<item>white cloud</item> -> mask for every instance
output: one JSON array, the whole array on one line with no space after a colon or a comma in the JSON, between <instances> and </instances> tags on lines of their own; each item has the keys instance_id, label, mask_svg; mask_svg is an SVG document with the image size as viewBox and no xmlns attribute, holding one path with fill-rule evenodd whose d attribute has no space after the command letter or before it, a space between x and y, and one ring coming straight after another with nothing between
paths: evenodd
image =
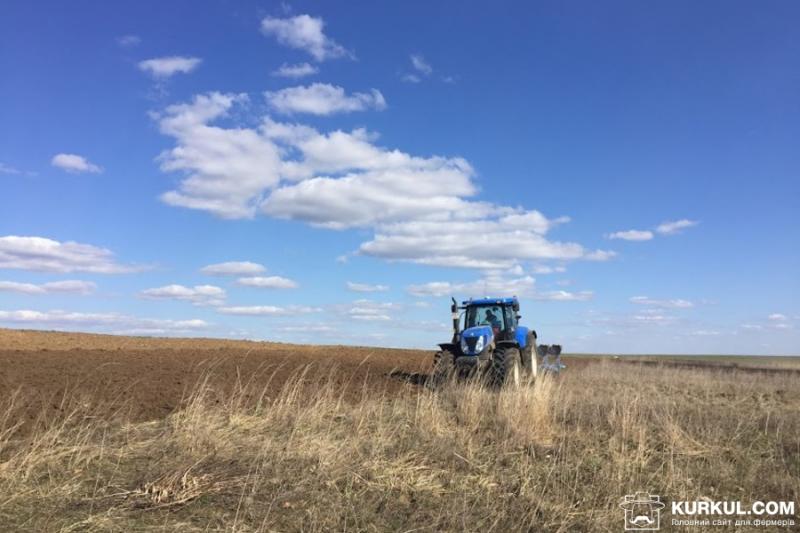
<instances>
[{"instance_id":1,"label":"white cloud","mask_svg":"<svg viewBox=\"0 0 800 533\"><path fill-rule=\"evenodd\" d=\"M357 283L348 281L346 284L348 290L355 292L385 292L389 290L389 286L380 284L371 284Z\"/></svg>"},{"instance_id":2,"label":"white cloud","mask_svg":"<svg viewBox=\"0 0 800 533\"><path fill-rule=\"evenodd\" d=\"M671 308L675 309L682 308L690 308L694 307L694 303L690 301L681 299L655 299L644 296L634 296L629 299L629 302L640 305L646 305L651 307L664 308Z\"/></svg>"},{"instance_id":3,"label":"white cloud","mask_svg":"<svg viewBox=\"0 0 800 533\"><path fill-rule=\"evenodd\" d=\"M296 79L319 73L319 68L308 63L301 63L289 65L284 63L276 70L272 72L272 76Z\"/></svg>"},{"instance_id":4,"label":"white cloud","mask_svg":"<svg viewBox=\"0 0 800 533\"><path fill-rule=\"evenodd\" d=\"M762 330L763 326L762 325L754 324L742 324L741 323L740 328L751 330Z\"/></svg>"},{"instance_id":5,"label":"white cloud","mask_svg":"<svg viewBox=\"0 0 800 533\"><path fill-rule=\"evenodd\" d=\"M345 227L369 224L374 216L392 203L404 204L389 210L394 214L400 210L429 212L466 207L465 203L452 195L472 194L477 190L470 181L471 169L462 159L417 158L401 152L384 150L372 144L370 135L362 129L348 133L336 131L326 135L304 126L276 123L267 119L259 130L239 128L229 129L211 126L206 123L226 115L233 105L245 101L245 96L213 94L196 97L193 103L171 106L159 118L162 132L178 139L178 146L160 156L163 171L186 171L190 175L182 181L178 190L165 193L161 199L172 205L206 210L226 218L250 218L264 195L283 178L288 181L307 180L299 185L301 189L279 189L264 205L265 212L281 218L320 219L319 224L331 227ZM367 220L352 221L353 211L359 209L354 200L362 197L372 201L365 207ZM338 181L333 178L313 178L317 173L340 174L350 171L350 175ZM341 197L358 193L359 182L364 182L371 189L355 198ZM319 189L336 194L328 201L324 198L314 198ZM350 205L339 208L340 201Z\"/></svg>"},{"instance_id":6,"label":"white cloud","mask_svg":"<svg viewBox=\"0 0 800 533\"><path fill-rule=\"evenodd\" d=\"M431 282L422 284L410 285L406 291L415 296L431 296L435 297L454 296L472 297L497 296L501 297L510 296L526 296L534 294L535 279L529 276L508 279L498 276L488 276L481 279L469 282L455 283L444 281Z\"/></svg>"},{"instance_id":7,"label":"white cloud","mask_svg":"<svg viewBox=\"0 0 800 533\"><path fill-rule=\"evenodd\" d=\"M2 162L0 162L0 174L13 175L19 175L23 172Z\"/></svg>"},{"instance_id":8,"label":"white cloud","mask_svg":"<svg viewBox=\"0 0 800 533\"><path fill-rule=\"evenodd\" d=\"M51 165L62 169L70 173L100 173L104 170L97 165L93 164L83 157L75 154L59 153L54 156L51 161Z\"/></svg>"},{"instance_id":9,"label":"white cloud","mask_svg":"<svg viewBox=\"0 0 800 533\"><path fill-rule=\"evenodd\" d=\"M307 113L317 115L327 115L360 111L364 111L369 109L382 110L386 108L386 103L384 97L377 89L373 89L368 93L354 93L348 96L342 87L321 83L315 83L308 86L300 86L287 88L272 92L266 92L265 97L272 108L281 113L287 114L298 113Z\"/></svg>"},{"instance_id":10,"label":"white cloud","mask_svg":"<svg viewBox=\"0 0 800 533\"><path fill-rule=\"evenodd\" d=\"M368 167L362 171L350 172L339 178L317 177L275 190L264 203L264 212L279 218L301 219L315 225L337 229L375 226L376 237L360 246L359 253L394 260L401 260L434 265L479 268L505 268L527 259L607 259L611 254L607 252L590 252L578 244L548 241L543 235L552 227L569 219L563 218L550 220L538 212L467 201L463 197L475 194L472 169L464 159L414 158L396 151L390 154L378 152L362 138L363 134L351 135L336 132L341 146L337 153L339 157L350 151L355 163ZM313 146L316 150L332 141L329 136ZM368 152L372 157L360 161Z\"/></svg>"},{"instance_id":11,"label":"white cloud","mask_svg":"<svg viewBox=\"0 0 800 533\"><path fill-rule=\"evenodd\" d=\"M129 273L143 270L143 268L117 263L112 252L106 249L74 242L61 242L41 237L21 236L5 236L0 238L0 269L19 269L50 272L85 272L107 274Z\"/></svg>"},{"instance_id":12,"label":"white cloud","mask_svg":"<svg viewBox=\"0 0 800 533\"><path fill-rule=\"evenodd\" d=\"M16 292L25 294L38 295L60 293L71 293L84 295L89 294L95 291L97 287L96 283L77 280L62 280L64 281L49 282L41 284L23 283L7 281L0 281L0 291L12 292Z\"/></svg>"},{"instance_id":13,"label":"white cloud","mask_svg":"<svg viewBox=\"0 0 800 533\"><path fill-rule=\"evenodd\" d=\"M590 310L590 317L585 324L591 326L598 326L606 330L610 327L637 331L651 331L649 327L661 327L678 322L678 318L664 313L663 309L643 309L637 313L630 315L619 316L609 315L600 315ZM686 325L685 319L683 324Z\"/></svg>"},{"instance_id":14,"label":"white cloud","mask_svg":"<svg viewBox=\"0 0 800 533\"><path fill-rule=\"evenodd\" d=\"M205 210L223 218L252 218L265 191L275 186L279 182L280 156L277 146L257 131L244 128L224 128L207 125L211 121L224 117L233 104L247 101L246 95L226 95L213 93L196 97L192 103L169 106L163 114L157 115L161 132L177 139L177 147L160 154L161 169L166 172L182 171L188 174L181 182L178 189L161 194L161 200L170 205Z\"/></svg>"},{"instance_id":15,"label":"white cloud","mask_svg":"<svg viewBox=\"0 0 800 533\"><path fill-rule=\"evenodd\" d=\"M264 212L275 217L304 220L312 224L335 229L370 226L380 222L398 221L422 216L466 210L470 206L458 196L475 194L476 190L470 179L473 173L471 168L463 159L427 158L416 158L398 151L386 151L372 145L363 129L351 133L335 132L325 136L309 132L307 137L294 139L295 146L305 155L304 161L287 163L287 170L300 176L310 176L298 184L281 187L272 193L263 204ZM316 173L344 173L342 177L311 177Z\"/></svg>"},{"instance_id":16,"label":"white cloud","mask_svg":"<svg viewBox=\"0 0 800 533\"><path fill-rule=\"evenodd\" d=\"M27 294L46 294L46 290L42 286L34 284L5 281L0 281L0 291L11 292L15 292Z\"/></svg>"},{"instance_id":17,"label":"white cloud","mask_svg":"<svg viewBox=\"0 0 800 533\"><path fill-rule=\"evenodd\" d=\"M587 250L577 243L550 241L544 236L552 227L570 220L566 217L549 219L537 211L470 200L478 192L472 167L462 157L421 157L375 145L376 136L362 129L322 133L308 126L276 122L266 116L258 128L225 128L208 124L228 115L232 107L248 102L245 96L214 93L195 97L192 103L171 106L158 118L162 132L176 138L176 147L160 156L163 170L188 172L177 189L161 195L167 204L209 211L224 218L252 218L258 208L269 217L298 220L329 229L364 228L374 230L374 237L361 245L357 253L388 259L435 265L477 268L507 268L526 260L607 260L614 252Z\"/></svg>"},{"instance_id":18,"label":"white cloud","mask_svg":"<svg viewBox=\"0 0 800 533\"><path fill-rule=\"evenodd\" d=\"M664 222L657 227L656 231L661 234L668 235L679 233L683 230L690 227L696 226L699 222L686 219L680 219L682 220Z\"/></svg>"},{"instance_id":19,"label":"white cloud","mask_svg":"<svg viewBox=\"0 0 800 533\"><path fill-rule=\"evenodd\" d=\"M532 273L537 274L543 274L562 273L566 272L566 267L562 266L536 265L531 268Z\"/></svg>"},{"instance_id":20,"label":"white cloud","mask_svg":"<svg viewBox=\"0 0 800 533\"><path fill-rule=\"evenodd\" d=\"M55 328L67 328L84 327L93 329L124 328L128 330L136 330L144 334L162 334L177 333L203 329L209 327L208 323L200 319L181 320L140 318L117 313L93 313L71 312L60 310L45 311L23 310L8 311L0 310L0 323L21 324L28 326L33 325Z\"/></svg>"},{"instance_id":21,"label":"white cloud","mask_svg":"<svg viewBox=\"0 0 800 533\"><path fill-rule=\"evenodd\" d=\"M588 251L583 257L583 259L591 261L606 261L614 258L617 254L616 252L607 250L597 250L593 251Z\"/></svg>"},{"instance_id":22,"label":"white cloud","mask_svg":"<svg viewBox=\"0 0 800 533\"><path fill-rule=\"evenodd\" d=\"M653 231L647 230L642 230L630 229L632 230L620 231L605 235L609 239L615 239L631 241L648 241L653 239L654 235ZM684 229L697 225L698 222L685 219L675 221L665 222L655 228L656 232L663 235L670 235L679 233Z\"/></svg>"},{"instance_id":23,"label":"white cloud","mask_svg":"<svg viewBox=\"0 0 800 533\"><path fill-rule=\"evenodd\" d=\"M433 73L433 69L429 62L427 62L423 56L418 54L413 54L409 56L413 72L401 72L401 80L410 83L420 83L424 77L428 77Z\"/></svg>"},{"instance_id":24,"label":"white cloud","mask_svg":"<svg viewBox=\"0 0 800 533\"><path fill-rule=\"evenodd\" d=\"M522 260L554 259L558 260L579 259L589 259L590 252L577 243L567 243L548 240L544 234L550 227L557 224L559 220L549 220L536 210L518 213L500 208L487 208L484 212L478 204L465 204L463 213L447 213L447 218L437 221L437 214L432 214L431 220L417 220L379 225L374 238L360 246L360 253L391 260L409 261L428 265L486 269L500 269L512 267ZM541 228L535 223L521 225L516 220L528 220L541 223ZM457 220L458 216L476 215L473 220ZM477 209L470 214L470 207Z\"/></svg>"},{"instance_id":25,"label":"white cloud","mask_svg":"<svg viewBox=\"0 0 800 533\"><path fill-rule=\"evenodd\" d=\"M505 275L510 276L521 276L525 274L525 269L520 265L516 265L503 271L503 269L497 270L488 270L484 273L487 277L492 275L497 276L501 276Z\"/></svg>"},{"instance_id":26,"label":"white cloud","mask_svg":"<svg viewBox=\"0 0 800 533\"><path fill-rule=\"evenodd\" d=\"M378 321L382 322L391 320L390 316L386 314L375 313L361 314L366 309L357 308L351 310L350 317L355 320L368 321Z\"/></svg>"},{"instance_id":27,"label":"white cloud","mask_svg":"<svg viewBox=\"0 0 800 533\"><path fill-rule=\"evenodd\" d=\"M259 274L265 272L266 268L260 264L248 261L232 261L209 265L201 268L201 272L208 275L221 276L243 276Z\"/></svg>"},{"instance_id":28,"label":"white cloud","mask_svg":"<svg viewBox=\"0 0 800 533\"><path fill-rule=\"evenodd\" d=\"M413 68L417 71L427 76L431 74L433 70L432 66L428 63L422 55L415 55L410 55L410 58Z\"/></svg>"},{"instance_id":29,"label":"white cloud","mask_svg":"<svg viewBox=\"0 0 800 533\"><path fill-rule=\"evenodd\" d=\"M218 308L218 312L225 314L252 316L275 315L284 315L289 313L285 308L276 306L234 306L232 307L224 307Z\"/></svg>"},{"instance_id":30,"label":"white cloud","mask_svg":"<svg viewBox=\"0 0 800 533\"><path fill-rule=\"evenodd\" d=\"M305 306L288 306L284 307L276 306L234 306L230 307L221 307L216 310L224 314L246 316L286 316L298 314L304 314L320 312L320 308Z\"/></svg>"},{"instance_id":31,"label":"white cloud","mask_svg":"<svg viewBox=\"0 0 800 533\"><path fill-rule=\"evenodd\" d=\"M364 309L354 308L352 311L351 318L355 320L368 321L390 321L391 317L386 314L358 314Z\"/></svg>"},{"instance_id":32,"label":"white cloud","mask_svg":"<svg viewBox=\"0 0 800 533\"><path fill-rule=\"evenodd\" d=\"M495 274L489 274L481 279L465 283L435 282L408 286L407 291L414 296L453 297L461 298L478 297L505 297L516 296L548 301L586 301L592 299L594 295L593 291L570 292L561 290L544 292L538 292L535 288L535 279L529 276L514 278L508 278Z\"/></svg>"},{"instance_id":33,"label":"white cloud","mask_svg":"<svg viewBox=\"0 0 800 533\"><path fill-rule=\"evenodd\" d=\"M263 19L261 23L261 30L265 35L274 36L280 44L307 52L317 61L322 61L351 55L347 50L324 34L324 23L323 19L304 14L288 18L276 18L268 17Z\"/></svg>"},{"instance_id":34,"label":"white cloud","mask_svg":"<svg viewBox=\"0 0 800 533\"><path fill-rule=\"evenodd\" d=\"M148 289L140 292L141 296L148 299L159 300L176 300L192 302L194 305L211 306L218 306L224 304L226 293L222 288L211 285L200 285L192 287L188 287L177 284L172 284L166 286Z\"/></svg>"},{"instance_id":35,"label":"white cloud","mask_svg":"<svg viewBox=\"0 0 800 533\"><path fill-rule=\"evenodd\" d=\"M760 331L768 329L777 330L790 330L794 329L794 326L788 322L788 317L780 313L776 313L768 316L768 322L766 325L760 324L741 324L739 327L746 330L755 331Z\"/></svg>"},{"instance_id":36,"label":"white cloud","mask_svg":"<svg viewBox=\"0 0 800 533\"><path fill-rule=\"evenodd\" d=\"M538 300L555 301L587 301L592 299L594 295L593 291L570 292L562 290L552 291L535 294L534 298Z\"/></svg>"},{"instance_id":37,"label":"white cloud","mask_svg":"<svg viewBox=\"0 0 800 533\"><path fill-rule=\"evenodd\" d=\"M414 284L407 287L407 291L412 295L421 297L428 296L440 297L452 295L460 291L461 284L454 284L450 282L442 281L437 281L420 284Z\"/></svg>"},{"instance_id":38,"label":"white cloud","mask_svg":"<svg viewBox=\"0 0 800 533\"><path fill-rule=\"evenodd\" d=\"M288 333L313 333L322 334L337 333L341 331L341 328L338 328L331 325L323 324L311 324L305 325L296 325L282 326L275 328L278 331Z\"/></svg>"},{"instance_id":39,"label":"white cloud","mask_svg":"<svg viewBox=\"0 0 800 533\"><path fill-rule=\"evenodd\" d=\"M718 336L722 334L720 331L712 330L698 330L691 332L690 335L695 336L707 337L710 336Z\"/></svg>"},{"instance_id":40,"label":"white cloud","mask_svg":"<svg viewBox=\"0 0 800 533\"><path fill-rule=\"evenodd\" d=\"M632 320L636 323L652 324L661 325L673 322L677 319L675 317L661 314L655 314L649 313L647 314L633 315Z\"/></svg>"},{"instance_id":41,"label":"white cloud","mask_svg":"<svg viewBox=\"0 0 800 533\"><path fill-rule=\"evenodd\" d=\"M78 280L62 280L64 281L48 282L41 285L48 293L68 293L89 294L93 292L97 289L97 285L93 282Z\"/></svg>"},{"instance_id":42,"label":"white cloud","mask_svg":"<svg viewBox=\"0 0 800 533\"><path fill-rule=\"evenodd\" d=\"M365 299L361 299L354 302L348 311L348 315L354 320L369 321L378 321L383 322L391 320L390 312L399 308L398 304L387 302L377 302Z\"/></svg>"},{"instance_id":43,"label":"white cloud","mask_svg":"<svg viewBox=\"0 0 800 533\"><path fill-rule=\"evenodd\" d=\"M122 47L127 48L134 47L141 43L141 38L137 35L131 34L121 36L116 39L118 45Z\"/></svg>"},{"instance_id":44,"label":"white cloud","mask_svg":"<svg viewBox=\"0 0 800 533\"><path fill-rule=\"evenodd\" d=\"M260 276L255 276L253 277L247 277L239 278L236 282L237 285L251 287L273 289L293 289L298 287L298 284L294 281L285 277L275 276L262 277Z\"/></svg>"},{"instance_id":45,"label":"white cloud","mask_svg":"<svg viewBox=\"0 0 800 533\"><path fill-rule=\"evenodd\" d=\"M625 231L620 231L609 234L606 238L613 239L617 239L631 241L645 241L653 239L654 236L652 232L648 230L629 230Z\"/></svg>"},{"instance_id":46,"label":"white cloud","mask_svg":"<svg viewBox=\"0 0 800 533\"><path fill-rule=\"evenodd\" d=\"M154 58L142 61L138 63L139 69L158 79L166 79L178 73L189 73L198 67L203 60L195 57L173 56L165 56L167 57Z\"/></svg>"}]
</instances>

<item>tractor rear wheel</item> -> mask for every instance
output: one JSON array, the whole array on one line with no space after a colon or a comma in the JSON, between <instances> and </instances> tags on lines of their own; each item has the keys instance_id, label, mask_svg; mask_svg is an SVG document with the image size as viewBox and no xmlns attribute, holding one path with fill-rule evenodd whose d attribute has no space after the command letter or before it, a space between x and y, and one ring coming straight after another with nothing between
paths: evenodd
<instances>
[{"instance_id":1,"label":"tractor rear wheel","mask_svg":"<svg viewBox=\"0 0 800 533\"><path fill-rule=\"evenodd\" d=\"M501 387L518 387L522 381L520 366L521 360L520 353L517 348L497 348L493 353L492 369L493 379L496 386Z\"/></svg>"},{"instance_id":2,"label":"tractor rear wheel","mask_svg":"<svg viewBox=\"0 0 800 533\"><path fill-rule=\"evenodd\" d=\"M536 339L533 334L529 333L527 339L526 347L522 350L522 358L524 370L529 376L534 378L537 376L538 370L537 352Z\"/></svg>"},{"instance_id":3,"label":"tractor rear wheel","mask_svg":"<svg viewBox=\"0 0 800 533\"><path fill-rule=\"evenodd\" d=\"M431 379L431 384L435 387L439 386L451 379L455 372L455 358L452 352L448 350L443 350L436 353L434 357L434 364Z\"/></svg>"}]
</instances>

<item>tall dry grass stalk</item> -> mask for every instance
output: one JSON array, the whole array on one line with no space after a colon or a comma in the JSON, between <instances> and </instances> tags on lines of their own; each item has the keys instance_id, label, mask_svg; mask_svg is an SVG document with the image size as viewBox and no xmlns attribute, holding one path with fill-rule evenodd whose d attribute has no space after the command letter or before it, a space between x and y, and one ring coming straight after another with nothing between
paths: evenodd
<instances>
[{"instance_id":1,"label":"tall dry grass stalk","mask_svg":"<svg viewBox=\"0 0 800 533\"><path fill-rule=\"evenodd\" d=\"M63 398L59 417L42 417L27 435L19 435L15 397L7 398L0 414L0 522L7 531L501 531L619 531L622 520L617 504L622 495L643 489L674 498L800 499L800 389L792 376L661 368L595 364L556 377L545 376L519 389L496 391L471 383L455 383L435 391L410 386L407 394L390 396L365 385L360 398L348 399L331 375L309 366L283 386L279 394L254 386L255 380L241 378L232 392L222 395L204 378L186 394L182 407L163 420L130 425L123 416L103 417L82 397Z\"/></svg>"}]
</instances>

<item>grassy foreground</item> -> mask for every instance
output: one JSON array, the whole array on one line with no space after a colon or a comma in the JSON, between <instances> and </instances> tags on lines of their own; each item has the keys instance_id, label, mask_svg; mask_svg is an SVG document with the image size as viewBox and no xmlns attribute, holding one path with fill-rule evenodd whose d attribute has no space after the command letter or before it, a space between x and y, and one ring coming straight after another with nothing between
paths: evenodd
<instances>
[{"instance_id":1,"label":"grassy foreground","mask_svg":"<svg viewBox=\"0 0 800 533\"><path fill-rule=\"evenodd\" d=\"M796 376L599 363L568 371L557 379L539 379L534 385L498 393L470 385L454 385L434 393L420 388L392 398L367 389L359 401L345 401L327 378L308 369L271 399L244 383L233 392L221 395L202 382L186 397L183 407L165 419L139 424L124 423L124 411L112 420L92 416L96 407L78 391L63 400L59 417L42 417L33 433L17 434L14 398L8 398L0 419L0 523L5 531L578 531L621 531L623 522L618 500L625 494L646 489L667 499L800 500L800 389Z\"/></svg>"}]
</instances>

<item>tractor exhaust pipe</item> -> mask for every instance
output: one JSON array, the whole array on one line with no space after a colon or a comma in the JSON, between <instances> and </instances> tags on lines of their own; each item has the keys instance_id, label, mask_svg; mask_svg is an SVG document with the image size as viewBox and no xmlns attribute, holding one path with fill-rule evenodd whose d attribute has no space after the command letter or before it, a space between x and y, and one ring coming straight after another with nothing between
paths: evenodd
<instances>
[{"instance_id":1,"label":"tractor exhaust pipe","mask_svg":"<svg viewBox=\"0 0 800 533\"><path fill-rule=\"evenodd\" d=\"M452 342L456 343L458 339L459 329L459 318L458 307L457 303L455 299L451 297L452 302L451 309L452 318L453 324L453 338Z\"/></svg>"}]
</instances>

